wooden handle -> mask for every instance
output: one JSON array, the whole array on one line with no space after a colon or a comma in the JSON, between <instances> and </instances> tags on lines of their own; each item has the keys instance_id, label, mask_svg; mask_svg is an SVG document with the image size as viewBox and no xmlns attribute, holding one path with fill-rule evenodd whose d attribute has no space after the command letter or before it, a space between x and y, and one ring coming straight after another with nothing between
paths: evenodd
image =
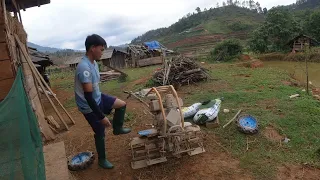
<instances>
[{"instance_id":1,"label":"wooden handle","mask_svg":"<svg viewBox=\"0 0 320 180\"><path fill-rule=\"evenodd\" d=\"M241 112L243 110L240 109L236 115L226 124L222 127L224 128L226 127L233 122Z\"/></svg>"}]
</instances>

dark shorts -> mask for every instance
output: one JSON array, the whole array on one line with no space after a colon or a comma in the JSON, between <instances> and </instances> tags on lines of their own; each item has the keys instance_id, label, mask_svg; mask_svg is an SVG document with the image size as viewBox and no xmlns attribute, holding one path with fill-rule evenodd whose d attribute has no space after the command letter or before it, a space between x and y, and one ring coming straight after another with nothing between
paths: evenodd
<instances>
[{"instance_id":1,"label":"dark shorts","mask_svg":"<svg viewBox=\"0 0 320 180\"><path fill-rule=\"evenodd\" d=\"M92 111L91 113L85 114L84 115L86 119L92 128L96 135L101 136L105 136L105 126L99 121L101 121ZM100 108L103 113L108 115L111 113L112 109L112 107L116 99L115 97L104 94L101 94L101 101L99 105Z\"/></svg>"}]
</instances>

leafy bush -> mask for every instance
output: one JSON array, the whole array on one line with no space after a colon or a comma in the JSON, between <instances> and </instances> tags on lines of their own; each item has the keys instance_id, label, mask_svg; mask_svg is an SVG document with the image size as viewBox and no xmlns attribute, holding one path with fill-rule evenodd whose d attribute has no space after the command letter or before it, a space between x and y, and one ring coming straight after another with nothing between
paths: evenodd
<instances>
[{"instance_id":1,"label":"leafy bush","mask_svg":"<svg viewBox=\"0 0 320 180\"><path fill-rule=\"evenodd\" d=\"M227 26L232 30L235 31L242 31L250 29L251 26L245 23L238 21L236 22L235 22Z\"/></svg>"},{"instance_id":2,"label":"leafy bush","mask_svg":"<svg viewBox=\"0 0 320 180\"><path fill-rule=\"evenodd\" d=\"M235 58L241 54L243 50L243 48L239 40L235 39L229 39L227 40L226 40L217 44L215 48L210 53L210 58L211 60L222 61L229 61Z\"/></svg>"}]
</instances>

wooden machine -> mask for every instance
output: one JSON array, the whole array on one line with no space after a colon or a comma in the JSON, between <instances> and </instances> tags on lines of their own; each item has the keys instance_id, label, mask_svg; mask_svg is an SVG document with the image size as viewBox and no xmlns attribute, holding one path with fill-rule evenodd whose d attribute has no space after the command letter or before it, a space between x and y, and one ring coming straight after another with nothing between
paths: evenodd
<instances>
[{"instance_id":1,"label":"wooden machine","mask_svg":"<svg viewBox=\"0 0 320 180\"><path fill-rule=\"evenodd\" d=\"M150 101L149 107L151 112L154 114L153 127L155 128L144 130L139 132L140 136L132 139L130 143L130 147L132 154L132 160L131 165L133 169L137 169L142 168L156 164L166 162L169 156L180 158L181 156L186 154L190 156L196 155L205 152L203 144L203 140L201 130L198 125L193 125L188 122L184 122L184 119L181 107L182 101L178 96L173 86L163 86L152 88L146 95Z\"/></svg>"}]
</instances>

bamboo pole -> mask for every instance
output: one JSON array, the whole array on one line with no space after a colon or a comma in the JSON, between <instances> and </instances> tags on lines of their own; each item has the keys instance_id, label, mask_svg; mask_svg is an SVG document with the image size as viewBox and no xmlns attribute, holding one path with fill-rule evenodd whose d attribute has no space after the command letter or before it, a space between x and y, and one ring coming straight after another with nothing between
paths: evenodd
<instances>
[{"instance_id":1,"label":"bamboo pole","mask_svg":"<svg viewBox=\"0 0 320 180\"><path fill-rule=\"evenodd\" d=\"M226 127L233 122L241 112L243 110L239 110L237 114L226 124L222 127L224 128Z\"/></svg>"},{"instance_id":2,"label":"bamboo pole","mask_svg":"<svg viewBox=\"0 0 320 180\"><path fill-rule=\"evenodd\" d=\"M18 43L18 44L23 51L23 54L27 60L27 62L32 66L31 70L33 67L35 71L35 75L37 74L40 79L40 83L41 81L53 96L56 101L57 101L59 105L64 111L70 119L74 125L75 123L75 122L72 117L64 107L58 99L55 94L48 85L41 75L35 68L29 56L28 55L28 54L25 49L23 49L22 43L19 39L17 35L15 35L15 38ZM44 91L45 93L45 88Z\"/></svg>"},{"instance_id":3,"label":"bamboo pole","mask_svg":"<svg viewBox=\"0 0 320 180\"><path fill-rule=\"evenodd\" d=\"M22 43L17 36L18 35L15 35L16 41L21 50L22 53L27 62L30 67L31 70L39 84L42 90L45 92L46 90L42 83L40 78L43 78L37 73L39 73L35 68L28 55L26 51L23 47L23 45ZM46 97L54 109L54 110L63 124L68 131L69 129L69 128L67 124L66 124L58 110L53 102L47 93L44 93Z\"/></svg>"}]
</instances>

